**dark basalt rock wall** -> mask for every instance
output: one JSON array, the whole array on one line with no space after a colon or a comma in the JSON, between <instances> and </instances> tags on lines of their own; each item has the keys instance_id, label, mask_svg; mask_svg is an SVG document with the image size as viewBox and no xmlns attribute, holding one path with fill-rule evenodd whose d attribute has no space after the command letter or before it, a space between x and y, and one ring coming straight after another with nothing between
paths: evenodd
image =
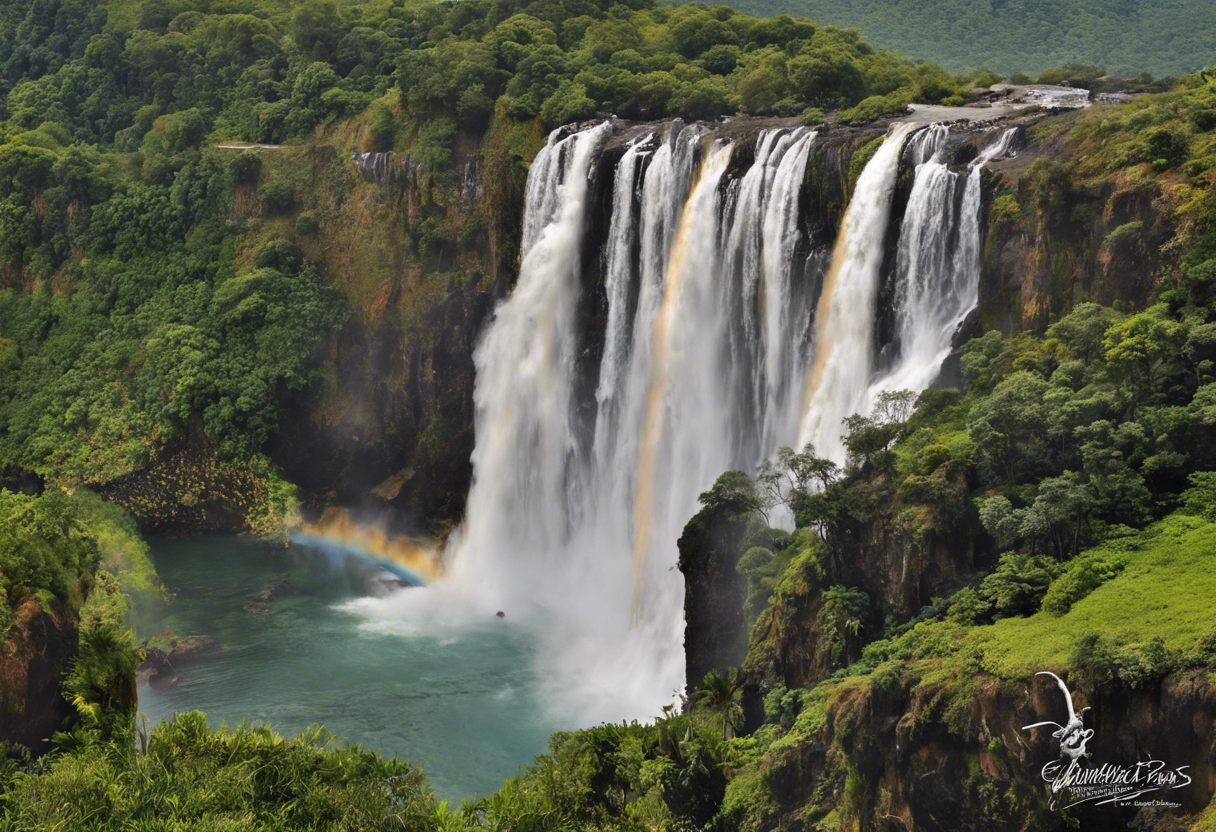
<instances>
[{"instance_id":1,"label":"dark basalt rock wall","mask_svg":"<svg viewBox=\"0 0 1216 832\"><path fill-rule=\"evenodd\" d=\"M747 516L705 508L690 520L678 542L679 568L685 577L685 639L686 673L690 689L696 687L712 669L722 670L741 665L747 652L744 606L747 592L746 580L737 570L742 541L747 529Z\"/></svg>"}]
</instances>

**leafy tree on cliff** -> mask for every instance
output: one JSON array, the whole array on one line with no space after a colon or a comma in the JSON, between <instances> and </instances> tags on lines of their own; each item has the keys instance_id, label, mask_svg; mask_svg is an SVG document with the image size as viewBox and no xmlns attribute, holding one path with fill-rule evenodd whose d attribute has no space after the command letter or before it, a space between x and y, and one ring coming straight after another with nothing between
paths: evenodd
<instances>
[{"instance_id":1,"label":"leafy tree on cliff","mask_svg":"<svg viewBox=\"0 0 1216 832\"><path fill-rule=\"evenodd\" d=\"M752 479L741 471L730 471L721 475L710 489L700 494L698 500L708 510L713 513L723 513L731 515L743 515L753 512L763 512L764 505Z\"/></svg>"},{"instance_id":2,"label":"leafy tree on cliff","mask_svg":"<svg viewBox=\"0 0 1216 832\"><path fill-rule=\"evenodd\" d=\"M707 710L720 722L722 738L724 741L730 738L741 723L743 715L741 704L742 689L738 671L733 668L722 671L714 670L705 675L697 695L697 704Z\"/></svg>"}]
</instances>

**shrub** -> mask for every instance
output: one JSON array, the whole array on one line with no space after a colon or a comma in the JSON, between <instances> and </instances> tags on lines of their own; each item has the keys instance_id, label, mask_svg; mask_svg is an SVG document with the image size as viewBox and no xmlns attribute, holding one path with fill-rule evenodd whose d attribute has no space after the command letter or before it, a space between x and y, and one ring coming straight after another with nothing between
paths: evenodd
<instances>
[{"instance_id":1,"label":"shrub","mask_svg":"<svg viewBox=\"0 0 1216 832\"><path fill-rule=\"evenodd\" d=\"M366 148L371 152L384 152L392 149L397 129L397 125L392 113L387 106L380 104L373 109L367 130Z\"/></svg>"},{"instance_id":2,"label":"shrub","mask_svg":"<svg viewBox=\"0 0 1216 832\"><path fill-rule=\"evenodd\" d=\"M1078 638L1069 657L1069 664L1076 672L1081 674L1091 689L1104 687L1113 681L1118 671L1118 663L1114 652L1105 638L1098 633L1088 633Z\"/></svg>"},{"instance_id":3,"label":"shrub","mask_svg":"<svg viewBox=\"0 0 1216 832\"><path fill-rule=\"evenodd\" d=\"M315 237L319 230L319 226L315 217L311 212L304 212L299 215L295 223L295 231L298 236L305 237Z\"/></svg>"},{"instance_id":4,"label":"shrub","mask_svg":"<svg viewBox=\"0 0 1216 832\"><path fill-rule=\"evenodd\" d=\"M947 446L938 444L924 446L917 454L917 458L921 471L925 475L930 475L946 462L952 458L952 453Z\"/></svg>"},{"instance_id":5,"label":"shrub","mask_svg":"<svg viewBox=\"0 0 1216 832\"><path fill-rule=\"evenodd\" d=\"M1021 214L1021 207L1012 193L1006 193L998 196L993 199L990 210L991 216L996 222L1000 222L1016 220Z\"/></svg>"},{"instance_id":6,"label":"shrub","mask_svg":"<svg viewBox=\"0 0 1216 832\"><path fill-rule=\"evenodd\" d=\"M299 248L289 241L280 238L271 240L261 247L255 257L255 265L259 268L271 268L287 274L293 274L299 271L303 264L303 255Z\"/></svg>"},{"instance_id":7,"label":"shrub","mask_svg":"<svg viewBox=\"0 0 1216 832\"><path fill-rule=\"evenodd\" d=\"M1047 590L1058 566L1046 558L1019 553L1009 553L1002 556L995 571L986 577L981 583L978 591L979 597L990 605L997 618L1032 614L1038 610L1040 601Z\"/></svg>"},{"instance_id":8,"label":"shrub","mask_svg":"<svg viewBox=\"0 0 1216 832\"><path fill-rule=\"evenodd\" d=\"M1187 157L1188 149L1188 142L1184 133L1167 128L1160 128L1149 133L1144 142L1144 150L1146 158L1152 163L1154 170L1161 171L1172 167Z\"/></svg>"},{"instance_id":9,"label":"shrub","mask_svg":"<svg viewBox=\"0 0 1216 832\"><path fill-rule=\"evenodd\" d=\"M966 587L953 595L947 611L947 618L954 622L969 626L979 623L985 620L992 608L992 603L981 597L974 587Z\"/></svg>"},{"instance_id":10,"label":"shrub","mask_svg":"<svg viewBox=\"0 0 1216 832\"><path fill-rule=\"evenodd\" d=\"M1129 253L1139 248L1143 225L1142 221L1133 221L1117 227L1107 234L1103 242L1103 248L1114 253Z\"/></svg>"},{"instance_id":11,"label":"shrub","mask_svg":"<svg viewBox=\"0 0 1216 832\"><path fill-rule=\"evenodd\" d=\"M293 205L296 199L294 188L288 181L281 179L274 179L262 185L258 190L258 196L266 211L271 214L287 212Z\"/></svg>"},{"instance_id":12,"label":"shrub","mask_svg":"<svg viewBox=\"0 0 1216 832\"><path fill-rule=\"evenodd\" d=\"M1190 487L1182 495L1184 510L1188 514L1205 517L1210 520L1216 521L1216 472L1212 471L1192 473L1189 478Z\"/></svg>"},{"instance_id":13,"label":"shrub","mask_svg":"<svg viewBox=\"0 0 1216 832\"><path fill-rule=\"evenodd\" d=\"M1075 603L1088 595L1095 589L1121 572L1126 564L1123 560L1106 560L1097 553L1089 553L1072 561L1066 571L1053 582L1043 598L1042 609L1046 612L1056 616L1066 614Z\"/></svg>"},{"instance_id":14,"label":"shrub","mask_svg":"<svg viewBox=\"0 0 1216 832\"><path fill-rule=\"evenodd\" d=\"M765 694L763 702L765 721L769 723L788 726L796 718L802 707L802 696L804 692L800 689L789 690L784 684L777 683Z\"/></svg>"},{"instance_id":15,"label":"shrub","mask_svg":"<svg viewBox=\"0 0 1216 832\"><path fill-rule=\"evenodd\" d=\"M823 592L823 603L817 616L820 627L819 650L829 656L833 665L841 666L847 663L862 640L861 636L864 626L864 619L869 609L869 598L865 592L856 588L836 584Z\"/></svg>"},{"instance_id":16,"label":"shrub","mask_svg":"<svg viewBox=\"0 0 1216 832\"><path fill-rule=\"evenodd\" d=\"M419 163L428 169L432 174L451 171L454 165L454 159L452 148L455 139L456 129L454 121L448 118L438 118L426 122L420 129L412 153Z\"/></svg>"},{"instance_id":17,"label":"shrub","mask_svg":"<svg viewBox=\"0 0 1216 832\"><path fill-rule=\"evenodd\" d=\"M886 698L893 698L902 693L903 688L902 675L898 665L894 662L886 662L878 667L870 676L870 688L879 695Z\"/></svg>"},{"instance_id":18,"label":"shrub","mask_svg":"<svg viewBox=\"0 0 1216 832\"><path fill-rule=\"evenodd\" d=\"M1199 108L1192 111L1190 115L1191 124L1197 131L1206 132L1216 129L1216 108Z\"/></svg>"},{"instance_id":19,"label":"shrub","mask_svg":"<svg viewBox=\"0 0 1216 832\"><path fill-rule=\"evenodd\" d=\"M1131 688L1144 688L1154 684L1178 668L1180 657L1173 651L1167 648L1160 637L1156 637L1144 644L1125 648L1118 656L1118 677Z\"/></svg>"},{"instance_id":20,"label":"shrub","mask_svg":"<svg viewBox=\"0 0 1216 832\"><path fill-rule=\"evenodd\" d=\"M823 111L816 107L807 107L801 114L800 119L802 124L806 126L815 126L821 124L825 121L825 117Z\"/></svg>"},{"instance_id":21,"label":"shrub","mask_svg":"<svg viewBox=\"0 0 1216 832\"><path fill-rule=\"evenodd\" d=\"M256 184L260 174L262 164L258 152L251 150L246 150L236 155L228 165L228 170L235 184Z\"/></svg>"},{"instance_id":22,"label":"shrub","mask_svg":"<svg viewBox=\"0 0 1216 832\"><path fill-rule=\"evenodd\" d=\"M911 100L910 94L901 90L883 96L875 95L866 98L855 106L841 113L840 122L847 125L854 125L863 124L890 115L901 115L905 113Z\"/></svg>"}]
</instances>

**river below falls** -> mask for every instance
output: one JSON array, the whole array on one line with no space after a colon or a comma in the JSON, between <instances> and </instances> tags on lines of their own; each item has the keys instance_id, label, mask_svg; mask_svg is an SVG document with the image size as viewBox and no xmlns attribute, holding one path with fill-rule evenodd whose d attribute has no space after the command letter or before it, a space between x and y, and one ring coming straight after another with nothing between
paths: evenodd
<instances>
[{"instance_id":1,"label":"river below falls","mask_svg":"<svg viewBox=\"0 0 1216 832\"><path fill-rule=\"evenodd\" d=\"M338 735L345 744L357 744L422 766L439 798L455 801L492 792L541 752L553 731L581 726L553 724L541 704L542 683L534 669L533 640L527 631L497 617L439 637L422 633L388 634L343 604L367 592L368 576L379 571L353 553L347 557L297 544L284 548L241 537L151 541L153 561L168 591L177 597L153 621L141 621L141 631L157 632L170 626L176 634L212 636L218 645L188 663L175 665L179 680L169 689L139 688L139 709L153 723L184 711L202 710L211 724L263 721L283 736L294 736L315 721ZM286 577L301 594L268 602L272 611L261 615L244 609L256 592Z\"/></svg>"}]
</instances>

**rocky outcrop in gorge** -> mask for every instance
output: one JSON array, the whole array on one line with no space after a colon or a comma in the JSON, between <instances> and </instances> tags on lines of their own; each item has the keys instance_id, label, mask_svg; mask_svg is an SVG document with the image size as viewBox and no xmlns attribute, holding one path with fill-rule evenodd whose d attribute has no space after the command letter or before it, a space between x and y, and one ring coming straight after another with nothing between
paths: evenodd
<instances>
[{"instance_id":1,"label":"rocky outcrop in gorge","mask_svg":"<svg viewBox=\"0 0 1216 832\"><path fill-rule=\"evenodd\" d=\"M0 743L26 747L35 757L47 751L46 740L55 732L64 729L76 713L62 694L62 680L78 650L78 619L68 604L62 601L47 611L31 598L18 608L14 623L0 646Z\"/></svg>"}]
</instances>

